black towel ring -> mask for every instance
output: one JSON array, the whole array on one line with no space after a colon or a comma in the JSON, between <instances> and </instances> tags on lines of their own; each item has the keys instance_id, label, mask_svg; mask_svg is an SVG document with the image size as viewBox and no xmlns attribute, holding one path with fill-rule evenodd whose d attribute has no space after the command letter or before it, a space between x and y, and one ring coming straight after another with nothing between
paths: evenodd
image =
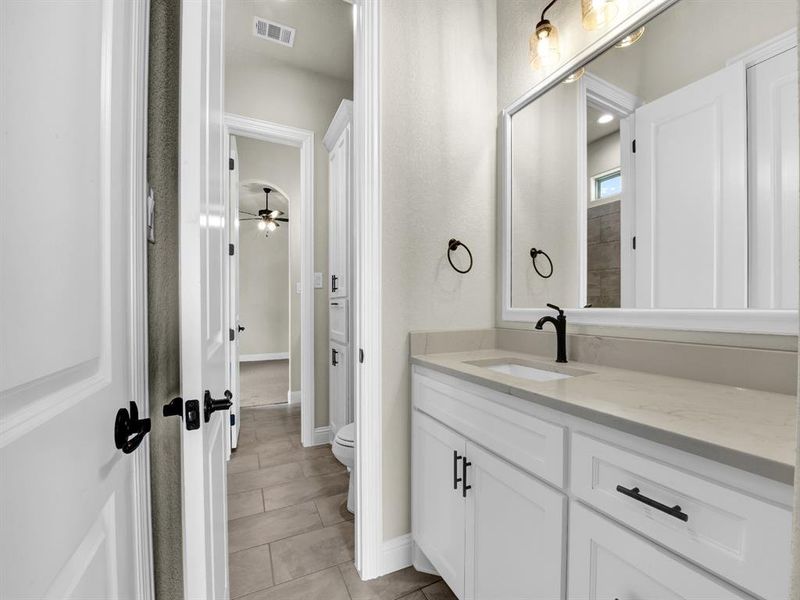
<instances>
[{"instance_id":1,"label":"black towel ring","mask_svg":"<svg viewBox=\"0 0 800 600\"><path fill-rule=\"evenodd\" d=\"M453 269L459 273L463 274L468 273L472 269L473 263L473 258L471 252L467 246L460 241L455 239L450 239L448 243L448 250L447 255L448 261ZM457 268L453 263L451 258L450 253L456 250L459 246L463 247L468 253L470 262L468 267L464 270Z\"/></svg>"},{"instance_id":2,"label":"black towel ring","mask_svg":"<svg viewBox=\"0 0 800 600\"><path fill-rule=\"evenodd\" d=\"M534 269L539 276L546 279L551 277L554 270L552 261L549 256L545 251L534 248L531 248L530 253ZM536 259L538 255L543 255L547 260L549 264L550 270L548 274L543 274L538 268L536 263Z\"/></svg>"}]
</instances>

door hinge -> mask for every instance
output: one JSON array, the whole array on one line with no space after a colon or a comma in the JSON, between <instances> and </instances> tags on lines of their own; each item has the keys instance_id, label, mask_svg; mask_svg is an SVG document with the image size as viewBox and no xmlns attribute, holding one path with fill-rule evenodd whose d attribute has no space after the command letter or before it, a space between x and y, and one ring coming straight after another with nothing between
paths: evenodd
<instances>
[{"instance_id":1,"label":"door hinge","mask_svg":"<svg viewBox=\"0 0 800 600\"><path fill-rule=\"evenodd\" d=\"M632 152L635 153L636 153L636 142L635 138L632 142Z\"/></svg>"},{"instance_id":2,"label":"door hinge","mask_svg":"<svg viewBox=\"0 0 800 600\"><path fill-rule=\"evenodd\" d=\"M632 241L632 249L635 250L636 250L636 236L633 236Z\"/></svg>"},{"instance_id":3,"label":"door hinge","mask_svg":"<svg viewBox=\"0 0 800 600\"><path fill-rule=\"evenodd\" d=\"M359 363L363 364L364 363L365 355L363 349L359 348Z\"/></svg>"},{"instance_id":4,"label":"door hinge","mask_svg":"<svg viewBox=\"0 0 800 600\"><path fill-rule=\"evenodd\" d=\"M236 422L236 417L235 413L231 413L230 416L230 424L231 426L235 426Z\"/></svg>"},{"instance_id":5,"label":"door hinge","mask_svg":"<svg viewBox=\"0 0 800 600\"><path fill-rule=\"evenodd\" d=\"M234 170L235 166L235 162L233 158L229 158L229 170Z\"/></svg>"},{"instance_id":6,"label":"door hinge","mask_svg":"<svg viewBox=\"0 0 800 600\"><path fill-rule=\"evenodd\" d=\"M235 247L233 243L229 244L229 255L232 256L235 254Z\"/></svg>"},{"instance_id":7,"label":"door hinge","mask_svg":"<svg viewBox=\"0 0 800 600\"><path fill-rule=\"evenodd\" d=\"M234 341L235 339L235 330L231 328L230 330L229 328L229 341Z\"/></svg>"}]
</instances>

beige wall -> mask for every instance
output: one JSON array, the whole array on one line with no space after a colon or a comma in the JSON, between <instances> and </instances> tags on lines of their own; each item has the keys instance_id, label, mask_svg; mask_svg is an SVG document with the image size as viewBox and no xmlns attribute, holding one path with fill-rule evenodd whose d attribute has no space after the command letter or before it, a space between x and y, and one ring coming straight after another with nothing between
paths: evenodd
<instances>
[{"instance_id":1,"label":"beige wall","mask_svg":"<svg viewBox=\"0 0 800 600\"><path fill-rule=\"evenodd\" d=\"M589 144L587 148L587 176L591 177L611 170L620 167L621 158L620 151L620 133L618 131L607 135Z\"/></svg>"},{"instance_id":2,"label":"beige wall","mask_svg":"<svg viewBox=\"0 0 800 600\"><path fill-rule=\"evenodd\" d=\"M241 355L290 352L293 390L300 390L299 294L294 293L295 282L299 281L299 266L298 219L293 219L295 202L299 201L300 175L300 148L266 142L237 136L240 183L256 181L267 182L283 191L289 198L288 208L277 204L275 193L271 195L270 206L284 210L290 219L288 224L282 223L279 229L265 237L265 232L258 230L256 221L240 221L240 321L246 328L240 338L240 351ZM247 185L240 192L240 208L253 213L264 207L265 194L246 193Z\"/></svg>"},{"instance_id":3,"label":"beige wall","mask_svg":"<svg viewBox=\"0 0 800 600\"><path fill-rule=\"evenodd\" d=\"M408 359L409 330L430 328L447 329L491 327L494 318L495 260L495 216L496 0L384 0L381 11L381 132L383 248L383 491L385 540L410 531L410 374ZM446 245L452 236L469 245L474 257L474 269L464 276L453 272L446 259Z\"/></svg>"},{"instance_id":4,"label":"beige wall","mask_svg":"<svg viewBox=\"0 0 800 600\"><path fill-rule=\"evenodd\" d=\"M352 82L335 79L275 63L271 64L256 58L249 63L237 58L237 62L226 64L226 112L315 131L315 187L315 271L323 273L323 281L327 281L328 228L328 162L322 139L342 99L352 99ZM328 425L328 372L327 366L328 348L328 303L327 288L315 289L315 427Z\"/></svg>"}]
</instances>

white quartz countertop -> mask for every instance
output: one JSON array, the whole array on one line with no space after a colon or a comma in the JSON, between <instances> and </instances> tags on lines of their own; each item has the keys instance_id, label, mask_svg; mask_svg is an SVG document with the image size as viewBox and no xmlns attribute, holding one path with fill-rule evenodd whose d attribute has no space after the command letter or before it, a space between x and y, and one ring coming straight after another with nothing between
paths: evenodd
<instances>
[{"instance_id":1,"label":"white quartz countertop","mask_svg":"<svg viewBox=\"0 0 800 600\"><path fill-rule=\"evenodd\" d=\"M496 349L451 353L416 355L411 358L413 364L431 369L560 411L791 485L793 481L795 462L796 401L794 396L760 391L588 364L569 362L563 368L589 372L567 379L541 382L527 380L468 363L476 361L499 361L510 359L546 364L556 369L561 368L551 358Z\"/></svg>"}]
</instances>

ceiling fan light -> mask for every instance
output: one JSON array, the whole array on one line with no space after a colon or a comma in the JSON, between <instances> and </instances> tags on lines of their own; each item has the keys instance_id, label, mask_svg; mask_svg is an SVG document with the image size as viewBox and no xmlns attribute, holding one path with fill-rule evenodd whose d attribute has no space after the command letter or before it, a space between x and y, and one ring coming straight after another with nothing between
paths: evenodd
<instances>
[{"instance_id":1,"label":"ceiling fan light","mask_svg":"<svg viewBox=\"0 0 800 600\"><path fill-rule=\"evenodd\" d=\"M271 219L274 219L278 217L282 214L281 211L277 210L273 210L269 213L268 217Z\"/></svg>"},{"instance_id":2,"label":"ceiling fan light","mask_svg":"<svg viewBox=\"0 0 800 600\"><path fill-rule=\"evenodd\" d=\"M271 232L275 231L277 227L277 224L273 221L268 221L265 226L268 231Z\"/></svg>"},{"instance_id":3,"label":"ceiling fan light","mask_svg":"<svg viewBox=\"0 0 800 600\"><path fill-rule=\"evenodd\" d=\"M259 221L257 226L259 230L263 231L267 229L268 226L266 221L262 220L260 221Z\"/></svg>"}]
</instances>

